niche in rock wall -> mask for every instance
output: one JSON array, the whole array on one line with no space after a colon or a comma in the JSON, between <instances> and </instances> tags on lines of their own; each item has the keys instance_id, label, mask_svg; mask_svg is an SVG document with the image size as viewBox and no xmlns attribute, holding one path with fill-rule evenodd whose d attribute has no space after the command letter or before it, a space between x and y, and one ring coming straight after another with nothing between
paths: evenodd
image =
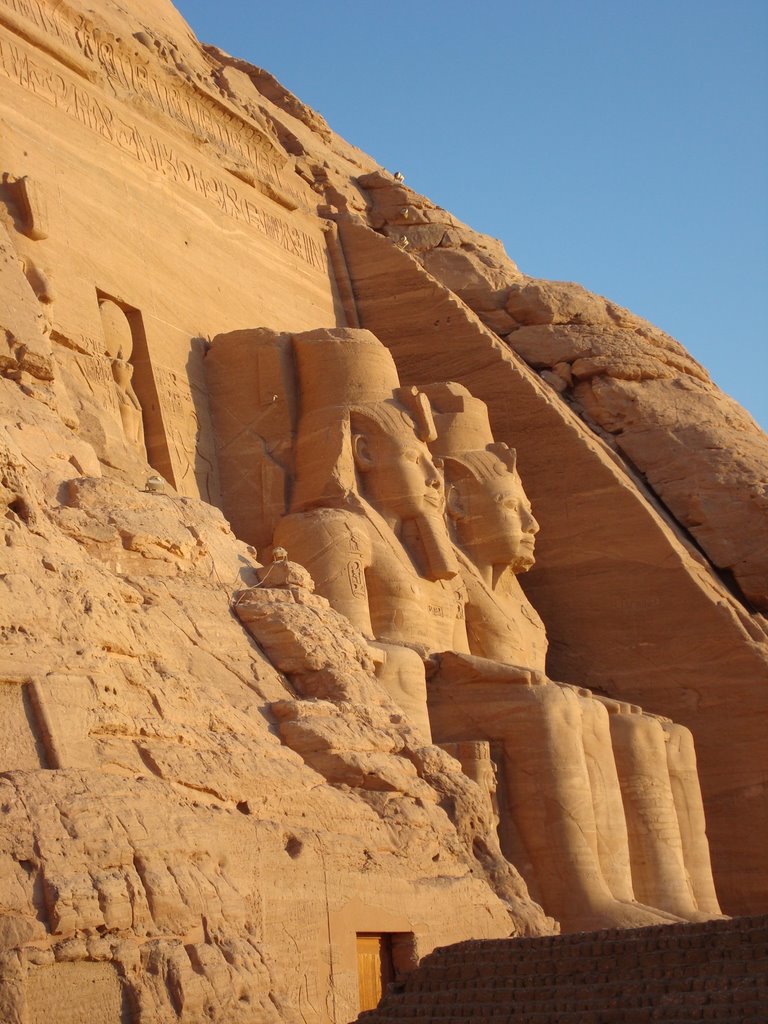
<instances>
[{"instance_id":1,"label":"niche in rock wall","mask_svg":"<svg viewBox=\"0 0 768 1024\"><path fill-rule=\"evenodd\" d=\"M41 741L27 682L15 679L0 679L0 720L3 724L3 743L0 758L0 771L33 770L48 766L45 750Z\"/></svg>"},{"instance_id":2,"label":"niche in rock wall","mask_svg":"<svg viewBox=\"0 0 768 1024\"><path fill-rule=\"evenodd\" d=\"M38 181L28 176L18 176L5 172L0 179L0 199L7 208L16 230L33 240L47 239L49 232L46 196Z\"/></svg>"},{"instance_id":3,"label":"niche in rock wall","mask_svg":"<svg viewBox=\"0 0 768 1024\"><path fill-rule=\"evenodd\" d=\"M146 338L141 311L97 289L97 295L107 357L110 361L116 401L125 441L147 459L151 466L172 484L176 485L167 440L168 433L164 421Z\"/></svg>"}]
</instances>

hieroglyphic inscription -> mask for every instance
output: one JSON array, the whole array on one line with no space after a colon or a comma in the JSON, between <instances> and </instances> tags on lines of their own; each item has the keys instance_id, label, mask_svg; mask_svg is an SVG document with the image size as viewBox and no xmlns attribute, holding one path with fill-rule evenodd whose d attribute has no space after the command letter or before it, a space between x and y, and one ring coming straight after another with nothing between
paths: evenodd
<instances>
[{"instance_id":1,"label":"hieroglyphic inscription","mask_svg":"<svg viewBox=\"0 0 768 1024\"><path fill-rule=\"evenodd\" d=\"M119 406L111 366L111 361L103 355L88 355L81 353L77 353L74 358L74 363L81 374L84 383L90 391L100 408L107 410L116 418L120 418Z\"/></svg>"},{"instance_id":2,"label":"hieroglyphic inscription","mask_svg":"<svg viewBox=\"0 0 768 1024\"><path fill-rule=\"evenodd\" d=\"M51 332L51 340L69 351L70 361L68 365L82 376L84 386L93 396L101 408L105 409L119 419L120 413L111 360L107 357L103 338L99 340L81 332L69 332L54 323Z\"/></svg>"},{"instance_id":3,"label":"hieroglyphic inscription","mask_svg":"<svg viewBox=\"0 0 768 1024\"><path fill-rule=\"evenodd\" d=\"M465 615L464 608L460 603L457 607L449 606L447 607L430 603L427 606L427 610L430 616L443 619L448 618L448 619L455 618L463 621Z\"/></svg>"},{"instance_id":4,"label":"hieroglyphic inscription","mask_svg":"<svg viewBox=\"0 0 768 1024\"><path fill-rule=\"evenodd\" d=\"M245 918L244 923L249 935L257 942L263 942L265 930L264 919L264 901L262 895L253 888L245 894Z\"/></svg>"},{"instance_id":5,"label":"hieroglyphic inscription","mask_svg":"<svg viewBox=\"0 0 768 1024\"><path fill-rule=\"evenodd\" d=\"M121 50L115 39L84 16L78 14L72 22L62 16L60 3L50 7L39 0L0 0L0 7L6 7L84 58L102 71L112 86L123 90L127 97L140 97L197 136L211 142L223 151L236 154L256 169L257 176L282 190L298 194L284 178L280 168L285 161L268 136L220 102L182 80L161 80L151 72L150 66Z\"/></svg>"},{"instance_id":6,"label":"hieroglyphic inscription","mask_svg":"<svg viewBox=\"0 0 768 1024\"><path fill-rule=\"evenodd\" d=\"M48 13L38 0L2 0L2 4L30 22L38 28L55 36L62 42L69 42L63 26L62 20L56 16L55 10Z\"/></svg>"},{"instance_id":7,"label":"hieroglyphic inscription","mask_svg":"<svg viewBox=\"0 0 768 1024\"><path fill-rule=\"evenodd\" d=\"M347 567L351 590L354 596L359 597L367 597L367 592L363 562L359 559L350 559Z\"/></svg>"},{"instance_id":8,"label":"hieroglyphic inscription","mask_svg":"<svg viewBox=\"0 0 768 1024\"><path fill-rule=\"evenodd\" d=\"M50 335L52 341L74 351L93 356L105 355L103 341L99 341L93 337L80 331L73 331L55 321L54 319Z\"/></svg>"},{"instance_id":9,"label":"hieroglyphic inscription","mask_svg":"<svg viewBox=\"0 0 768 1024\"><path fill-rule=\"evenodd\" d=\"M286 222L283 218L267 212L235 186L184 158L170 145L125 119L117 108L102 99L96 100L91 93L62 70L51 69L21 44L0 37L0 70L10 79L77 120L106 141L132 156L139 162L210 201L222 212L255 228L286 251L323 273L327 268L324 252L319 243L299 228Z\"/></svg>"}]
</instances>

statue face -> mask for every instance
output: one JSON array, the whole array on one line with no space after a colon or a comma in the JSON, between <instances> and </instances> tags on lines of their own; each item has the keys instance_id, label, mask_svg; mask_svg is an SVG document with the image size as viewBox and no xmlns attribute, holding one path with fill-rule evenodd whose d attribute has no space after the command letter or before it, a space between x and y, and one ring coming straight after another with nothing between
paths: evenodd
<instances>
[{"instance_id":1,"label":"statue face","mask_svg":"<svg viewBox=\"0 0 768 1024\"><path fill-rule=\"evenodd\" d=\"M527 571L534 563L535 534L540 530L518 474L509 472L500 460L496 460L492 471L484 475L482 482L471 478L462 480L457 486L461 508L458 518L461 541L473 549L484 562L495 565L510 565L516 573Z\"/></svg>"},{"instance_id":2,"label":"statue face","mask_svg":"<svg viewBox=\"0 0 768 1024\"><path fill-rule=\"evenodd\" d=\"M403 520L444 514L445 498L443 481L426 444L419 440L405 425L397 434L374 429L355 437L355 460L362 477L363 485L371 504L384 514Z\"/></svg>"}]
</instances>

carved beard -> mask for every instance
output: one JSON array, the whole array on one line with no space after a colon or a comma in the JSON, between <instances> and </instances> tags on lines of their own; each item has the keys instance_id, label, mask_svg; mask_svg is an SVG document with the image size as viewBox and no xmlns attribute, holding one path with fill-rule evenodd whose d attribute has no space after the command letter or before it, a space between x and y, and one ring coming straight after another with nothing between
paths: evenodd
<instances>
[{"instance_id":1,"label":"carved beard","mask_svg":"<svg viewBox=\"0 0 768 1024\"><path fill-rule=\"evenodd\" d=\"M431 580L450 580L458 575L459 569L444 517L436 510L434 514L426 512L416 518L405 521L402 528L402 540L422 575Z\"/></svg>"},{"instance_id":2,"label":"carved beard","mask_svg":"<svg viewBox=\"0 0 768 1024\"><path fill-rule=\"evenodd\" d=\"M506 564L505 567L511 569L512 573L516 575L527 572L532 568L535 563L535 558L531 549L524 553L520 553Z\"/></svg>"}]
</instances>

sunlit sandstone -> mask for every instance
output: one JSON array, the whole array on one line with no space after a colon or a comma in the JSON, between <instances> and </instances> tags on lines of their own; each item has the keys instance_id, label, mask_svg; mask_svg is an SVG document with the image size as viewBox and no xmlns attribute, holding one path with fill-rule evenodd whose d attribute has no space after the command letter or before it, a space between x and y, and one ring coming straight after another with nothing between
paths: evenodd
<instances>
[{"instance_id":1,"label":"sunlit sandstone","mask_svg":"<svg viewBox=\"0 0 768 1024\"><path fill-rule=\"evenodd\" d=\"M507 852L513 862L521 855L533 863L529 878L544 908L571 927L656 923L665 912L696 918L700 914L686 871L682 840L667 766L663 727L653 718L609 701L621 723L611 731L607 708L587 691L548 682L544 676L545 632L513 574L531 567L536 523L514 468L514 453L493 443L484 407L459 387L426 388L438 412L436 424L422 393L401 388L389 354L367 333L347 330L294 337L301 407L297 436L291 514L278 525L274 540L309 569L319 591L387 653L379 675L388 692L425 734L429 733L422 667L417 657L445 651L433 681L430 715L437 740L501 739L505 749L503 772L511 826L521 835L523 846ZM446 527L444 482L425 442L445 458L459 551L453 552ZM628 826L635 858L636 885L662 914L634 905ZM693 854L707 843L702 827L689 838Z\"/></svg>"},{"instance_id":2,"label":"sunlit sandstone","mask_svg":"<svg viewBox=\"0 0 768 1024\"><path fill-rule=\"evenodd\" d=\"M768 671L765 483L768 441L675 341L631 313L574 285L526 278L496 241L471 230L334 134L325 121L261 69L199 42L167 0L82 5L81 0L0 0L0 524L0 734L0 1018L20 1024L173 1020L347 1022L360 1010L371 947L400 975L435 946L468 938L545 933L589 922L712 915L768 909L765 722ZM512 448L540 530L522 561L500 538L530 547L525 530L475 534L454 497L427 446L440 443L438 399L428 386L450 378L487 405L491 428L449 462L503 443L502 481ZM536 807L509 776L526 752L511 745L515 717L531 694L542 708L525 712L528 740L556 812L534 830ZM485 687L497 703L497 720L454 731L447 698L471 702ZM573 851L571 899L553 885L551 850ZM339 578L323 568L329 556L317 539L345 563ZM569 808L585 828L579 836L563 821Z\"/></svg>"},{"instance_id":3,"label":"sunlit sandstone","mask_svg":"<svg viewBox=\"0 0 768 1024\"><path fill-rule=\"evenodd\" d=\"M537 525L516 469L515 451L493 442L485 407L457 385L439 384L425 388L434 408L437 436L430 448L443 460L448 488L448 514L453 522L463 580L467 589L467 629L471 653L518 667L517 679L510 673L512 685L489 687L478 666L465 674L460 659L444 658L432 684L432 714L436 736L454 739L479 726L484 736L503 741L510 809L533 873L546 905L562 919L572 920L610 896L623 901L634 899L688 919L717 910L703 819L683 811L681 829L674 794L677 789L685 806L702 806L696 773L675 771L673 784L665 750L674 735L672 761L682 763L680 744L696 765L688 730L581 688L545 681L546 638L543 624L523 592L516 575L532 568ZM545 812L544 780L551 780L560 816Z\"/></svg>"}]
</instances>

